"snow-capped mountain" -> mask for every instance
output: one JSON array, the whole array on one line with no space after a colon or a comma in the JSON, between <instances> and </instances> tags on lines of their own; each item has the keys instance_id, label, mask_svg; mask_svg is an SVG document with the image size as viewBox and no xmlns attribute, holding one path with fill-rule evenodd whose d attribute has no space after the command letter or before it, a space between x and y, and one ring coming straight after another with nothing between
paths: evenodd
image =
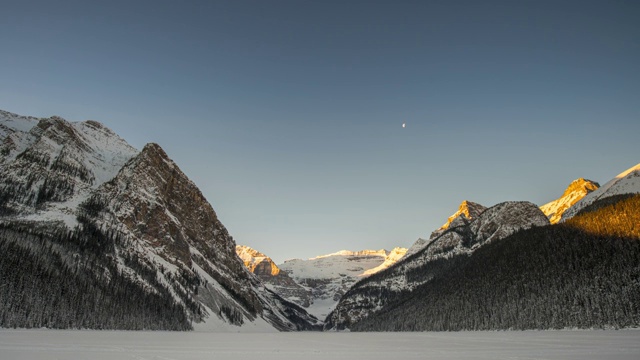
<instances>
[{"instance_id":1,"label":"snow-capped mountain","mask_svg":"<svg viewBox=\"0 0 640 360\"><path fill-rule=\"evenodd\" d=\"M188 329L192 327L235 331L239 329L284 330L313 329L319 323L301 308L283 299L264 286L256 276L247 270L235 253L235 243L199 190L157 144L148 144L139 152L103 125L94 121L71 123L59 117L38 119L0 112L0 208L2 212L0 219L0 246L5 250L1 265L22 268L26 273L36 271L33 283L23 284L21 278L1 285L0 295L11 300L20 293L17 289L28 287L26 300L20 304L31 314L26 317L16 316L16 309L2 307L4 326L115 328ZM60 304L39 308L36 303ZM55 291L64 287L66 296Z\"/></svg>"},{"instance_id":2,"label":"snow-capped mountain","mask_svg":"<svg viewBox=\"0 0 640 360\"><path fill-rule=\"evenodd\" d=\"M319 256L305 260L299 259L288 260L279 265L280 269L288 274L299 284L308 290L311 294L311 303L307 310L310 314L322 319L330 313L345 292L358 281L370 274L369 270L376 268L381 268L392 252L382 249L380 250L369 250L355 251L343 250L335 253ZM406 251L405 249L393 249L396 254Z\"/></svg>"},{"instance_id":3,"label":"snow-capped mountain","mask_svg":"<svg viewBox=\"0 0 640 360\"><path fill-rule=\"evenodd\" d=\"M602 199L616 195L636 193L640 193L640 164L638 164L621 173L597 189L591 192L564 212L560 221L565 221L576 215L584 208L600 199Z\"/></svg>"},{"instance_id":4,"label":"snow-capped mountain","mask_svg":"<svg viewBox=\"0 0 640 360\"><path fill-rule=\"evenodd\" d=\"M536 226L548 225L549 221L536 205L528 202L506 202L494 206L482 212L474 219L469 222L465 220L458 224L452 220L449 228L415 253L404 257L393 266L355 284L340 300L333 311L325 320L325 329L345 329L376 312L383 310L389 302L398 300L416 288L430 281L436 274L447 270L442 263L459 256L468 256L485 245L504 238L518 231Z\"/></svg>"},{"instance_id":5,"label":"snow-capped mountain","mask_svg":"<svg viewBox=\"0 0 640 360\"><path fill-rule=\"evenodd\" d=\"M552 224L559 222L565 212L584 197L599 188L599 184L590 180L579 178L570 183L570 184L566 189L561 197L545 204L539 208L547 215L547 216Z\"/></svg>"},{"instance_id":6,"label":"snow-capped mountain","mask_svg":"<svg viewBox=\"0 0 640 360\"><path fill-rule=\"evenodd\" d=\"M295 303L306 308L309 307L312 301L310 291L297 283L289 276L287 272L281 271L279 267L266 255L250 247L241 245L236 245L236 252L246 267L262 281L266 287L287 300Z\"/></svg>"},{"instance_id":7,"label":"snow-capped mountain","mask_svg":"<svg viewBox=\"0 0 640 360\"><path fill-rule=\"evenodd\" d=\"M429 240L420 238L410 247L406 254L407 257L419 251L428 245L433 240L444 233L448 229L451 227L455 227L467 224L472 220L476 218L488 208L485 207L477 203L465 200L460 205L458 210L448 218L445 224L431 233Z\"/></svg>"},{"instance_id":8,"label":"snow-capped mountain","mask_svg":"<svg viewBox=\"0 0 640 360\"><path fill-rule=\"evenodd\" d=\"M396 248L391 251L383 250L373 250L353 251L345 250L304 260L300 259L287 260L282 264L276 266L268 256L246 246L237 246L237 251L247 267L261 278L267 287L287 300L302 306L311 314L322 319L331 311L340 298L354 283L365 277L387 268L399 260L407 251L403 248Z\"/></svg>"}]
</instances>

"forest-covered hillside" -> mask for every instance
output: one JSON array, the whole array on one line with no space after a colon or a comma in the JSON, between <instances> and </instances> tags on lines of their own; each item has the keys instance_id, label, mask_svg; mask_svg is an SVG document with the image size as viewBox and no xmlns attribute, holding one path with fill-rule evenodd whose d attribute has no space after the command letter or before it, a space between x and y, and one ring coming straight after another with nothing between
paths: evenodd
<instances>
[{"instance_id":1,"label":"forest-covered hillside","mask_svg":"<svg viewBox=\"0 0 640 360\"><path fill-rule=\"evenodd\" d=\"M503 329L614 328L640 326L640 194L610 197L596 202L565 223L524 230L481 248L469 256L451 258L446 266L449 271L440 274L414 291L391 303L381 311L353 325L351 330L362 331L490 330Z\"/></svg>"},{"instance_id":2,"label":"forest-covered hillside","mask_svg":"<svg viewBox=\"0 0 640 360\"><path fill-rule=\"evenodd\" d=\"M191 330L191 324L182 304L176 303L167 289L159 284L154 273L149 271L133 257L123 257L128 266L140 270L141 279L136 281L120 272L114 257L113 246L122 240L97 229L69 231L62 229L33 228L33 224L1 223L0 228L0 299L0 327L123 329L133 330L150 329ZM140 287L139 280L148 284L148 288ZM192 304L194 312L199 310L196 304Z\"/></svg>"}]
</instances>

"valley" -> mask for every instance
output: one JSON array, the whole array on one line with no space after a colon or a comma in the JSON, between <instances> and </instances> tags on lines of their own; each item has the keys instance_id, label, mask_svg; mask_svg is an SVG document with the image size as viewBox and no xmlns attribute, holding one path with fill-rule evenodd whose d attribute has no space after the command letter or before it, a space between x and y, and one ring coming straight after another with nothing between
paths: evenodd
<instances>
[{"instance_id":1,"label":"valley","mask_svg":"<svg viewBox=\"0 0 640 360\"><path fill-rule=\"evenodd\" d=\"M640 241L635 225L639 221L640 165L629 168L603 185L584 179L573 180L559 198L541 206L525 201L507 201L489 207L465 200L441 227L415 242L409 249L341 251L305 259L291 259L276 265L268 255L234 240L198 188L158 144L150 143L138 151L104 125L95 121L69 122L57 116L41 119L0 111L0 250L1 290L0 327L61 328L238 331L384 331L548 329L581 328L627 328L640 325Z\"/></svg>"}]
</instances>

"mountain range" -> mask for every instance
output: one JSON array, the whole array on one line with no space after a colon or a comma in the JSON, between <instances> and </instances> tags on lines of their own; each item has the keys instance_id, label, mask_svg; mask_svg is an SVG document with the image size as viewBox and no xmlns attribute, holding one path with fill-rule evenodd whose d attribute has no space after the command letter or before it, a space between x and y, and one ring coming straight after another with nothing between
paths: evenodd
<instances>
[{"instance_id":1,"label":"mountain range","mask_svg":"<svg viewBox=\"0 0 640 360\"><path fill-rule=\"evenodd\" d=\"M381 331L471 330L619 327L638 326L640 319L640 233L640 186L637 180L640 175L640 166L635 166L617 176L602 187L588 180L580 179L572 182L561 197L539 208L533 204L524 202L510 202L499 204L485 210L475 203L473 214L465 201L443 227L435 231L429 240L420 239L411 247L406 256L391 267L357 283L345 294L325 321L326 330Z\"/></svg>"},{"instance_id":2,"label":"mountain range","mask_svg":"<svg viewBox=\"0 0 640 360\"><path fill-rule=\"evenodd\" d=\"M308 259L290 259L279 265L275 265L268 256L246 246L237 246L238 255L243 259L246 266L261 278L267 287L286 299L303 307L311 314L323 320L333 309L344 293L354 284L361 279L387 268L403 257L408 249L402 248L395 248L391 251L383 250L366 250L356 251L342 250L331 254L323 255Z\"/></svg>"},{"instance_id":3,"label":"mountain range","mask_svg":"<svg viewBox=\"0 0 640 360\"><path fill-rule=\"evenodd\" d=\"M556 199L540 207L527 201L510 201L488 207L466 200L444 225L406 249L349 251L345 250L304 260L296 258L277 265L266 255L249 247L236 244L205 197L158 144L150 143L139 151L98 121L69 122L59 117L33 118L0 110L0 327L252 331L342 330L363 331L466 330L629 327L640 325L640 164L626 170L602 186L590 180L577 179Z\"/></svg>"}]
</instances>

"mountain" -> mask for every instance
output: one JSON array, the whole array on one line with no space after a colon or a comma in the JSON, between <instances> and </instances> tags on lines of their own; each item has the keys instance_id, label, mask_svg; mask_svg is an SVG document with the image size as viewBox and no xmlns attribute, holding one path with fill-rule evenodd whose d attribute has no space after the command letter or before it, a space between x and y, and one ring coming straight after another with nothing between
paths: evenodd
<instances>
[{"instance_id":1,"label":"mountain","mask_svg":"<svg viewBox=\"0 0 640 360\"><path fill-rule=\"evenodd\" d=\"M454 214L450 216L445 224L431 233L429 240L419 238L409 249L405 255L409 256L419 251L425 247L433 240L441 235L450 227L455 227L463 225L476 218L488 208L485 207L477 203L465 200L460 205L458 210Z\"/></svg>"},{"instance_id":2,"label":"mountain","mask_svg":"<svg viewBox=\"0 0 640 360\"><path fill-rule=\"evenodd\" d=\"M486 245L500 240L510 235L528 228L548 225L549 221L536 205L528 202L505 202L486 209L471 221L452 222L449 228L415 253L406 256L389 268L360 281L345 294L325 321L325 329L342 329L351 328L361 321L397 302L401 302L415 290L437 277L447 273L457 261L462 261Z\"/></svg>"},{"instance_id":3,"label":"mountain","mask_svg":"<svg viewBox=\"0 0 640 360\"><path fill-rule=\"evenodd\" d=\"M585 328L583 329L638 327L640 320L640 230L640 194L624 194L602 198L583 208L577 215L562 223L537 227L514 233L498 241L493 241L466 257L454 257L423 267L421 271L428 272L429 280L399 298L390 301L379 311L349 326L352 331L430 331L546 329ZM407 275L425 278L424 274L416 273Z\"/></svg>"},{"instance_id":4,"label":"mountain","mask_svg":"<svg viewBox=\"0 0 640 360\"><path fill-rule=\"evenodd\" d=\"M247 267L259 276L268 288L284 298L305 308L310 314L323 319L333 308L343 294L357 281L367 276L390 266L403 256L407 249L396 248L391 251L384 250L342 251L305 260L299 259L288 260L277 266L265 255L255 250L245 246L238 246L237 251Z\"/></svg>"},{"instance_id":5,"label":"mountain","mask_svg":"<svg viewBox=\"0 0 640 360\"><path fill-rule=\"evenodd\" d=\"M247 270L235 253L235 243L201 192L157 144L148 144L139 152L103 125L94 121L71 123L59 117L39 119L4 112L0 113L0 249L0 272L4 275L0 281L0 326L70 328L187 330L194 327L226 331L245 329L265 331L315 329L320 323L300 307L282 298L264 286L256 276Z\"/></svg>"},{"instance_id":6,"label":"mountain","mask_svg":"<svg viewBox=\"0 0 640 360\"><path fill-rule=\"evenodd\" d=\"M246 267L260 279L266 287L284 298L305 308L310 307L312 300L311 295L311 291L302 286L297 283L289 276L287 272L281 271L279 267L266 255L250 247L241 245L236 245L236 252Z\"/></svg>"},{"instance_id":7,"label":"mountain","mask_svg":"<svg viewBox=\"0 0 640 360\"><path fill-rule=\"evenodd\" d=\"M596 190L591 192L576 203L570 208L563 213L561 221L565 221L576 215L584 208L600 199L602 199L616 195L634 193L640 193L640 164L637 165L626 170L615 177Z\"/></svg>"},{"instance_id":8,"label":"mountain","mask_svg":"<svg viewBox=\"0 0 640 360\"><path fill-rule=\"evenodd\" d=\"M547 216L552 224L559 222L565 212L583 198L590 193L596 190L600 187L598 183L586 179L580 178L571 182L561 197L542 206L540 208Z\"/></svg>"},{"instance_id":9,"label":"mountain","mask_svg":"<svg viewBox=\"0 0 640 360\"><path fill-rule=\"evenodd\" d=\"M309 313L321 319L325 317L330 312L341 297L352 285L365 276L366 271L382 265L389 254L387 250L369 250L355 251L343 250L338 252L311 258L306 260L298 259L288 260L279 265L280 269L288 274L299 284L308 290L311 294L312 304L306 309Z\"/></svg>"}]
</instances>

